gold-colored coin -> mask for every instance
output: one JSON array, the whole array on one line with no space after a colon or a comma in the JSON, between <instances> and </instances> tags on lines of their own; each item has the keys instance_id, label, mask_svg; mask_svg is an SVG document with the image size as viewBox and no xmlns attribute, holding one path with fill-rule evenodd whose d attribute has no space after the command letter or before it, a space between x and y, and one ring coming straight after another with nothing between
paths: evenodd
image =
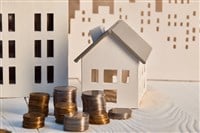
<instances>
[{"instance_id":1,"label":"gold-colored coin","mask_svg":"<svg viewBox=\"0 0 200 133\"><path fill-rule=\"evenodd\" d=\"M44 125L45 117L46 116L42 113L30 112L32 113L27 113L23 115L23 121L22 126L25 128L34 129L44 127L45 123Z\"/></svg>"},{"instance_id":2,"label":"gold-colored coin","mask_svg":"<svg viewBox=\"0 0 200 133\"><path fill-rule=\"evenodd\" d=\"M132 110L128 108L112 108L114 109L110 109L108 114L111 119L117 119L122 120L130 118L132 113Z\"/></svg>"}]
</instances>

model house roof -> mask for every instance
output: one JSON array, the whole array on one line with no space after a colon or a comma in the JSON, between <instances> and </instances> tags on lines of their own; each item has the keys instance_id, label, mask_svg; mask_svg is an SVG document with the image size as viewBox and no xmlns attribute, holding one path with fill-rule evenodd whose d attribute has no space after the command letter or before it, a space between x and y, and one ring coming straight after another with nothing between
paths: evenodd
<instances>
[{"instance_id":1,"label":"model house roof","mask_svg":"<svg viewBox=\"0 0 200 133\"><path fill-rule=\"evenodd\" d=\"M105 37L108 35L109 35L113 36L116 40L121 41L123 45L125 45L130 52L143 63L146 63L146 61L152 49L151 46L149 46L147 42L140 37L128 24L121 20L119 20L109 29L104 33L95 41L73 61L77 62L85 55L94 47Z\"/></svg>"}]
</instances>

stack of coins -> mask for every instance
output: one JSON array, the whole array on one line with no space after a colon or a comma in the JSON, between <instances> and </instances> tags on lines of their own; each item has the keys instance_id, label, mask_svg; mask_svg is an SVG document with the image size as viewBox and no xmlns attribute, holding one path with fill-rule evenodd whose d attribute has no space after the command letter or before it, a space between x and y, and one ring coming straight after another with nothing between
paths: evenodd
<instances>
[{"instance_id":1,"label":"stack of coins","mask_svg":"<svg viewBox=\"0 0 200 133\"><path fill-rule=\"evenodd\" d=\"M76 94L77 88L72 86L67 86L69 87L65 86L57 86L59 87L55 87L54 90L53 96L54 108L56 104L57 103L61 102L65 102L74 103L76 106Z\"/></svg>"},{"instance_id":2,"label":"stack of coins","mask_svg":"<svg viewBox=\"0 0 200 133\"><path fill-rule=\"evenodd\" d=\"M13 133L11 131L4 129L0 129L0 133Z\"/></svg>"},{"instance_id":3,"label":"stack of coins","mask_svg":"<svg viewBox=\"0 0 200 133\"><path fill-rule=\"evenodd\" d=\"M63 123L64 119L64 115L69 116L69 117L74 115L76 112L76 105L74 103L64 102L58 102L60 103L56 103L55 108L54 114L56 119L56 123L64 124Z\"/></svg>"},{"instance_id":4,"label":"stack of coins","mask_svg":"<svg viewBox=\"0 0 200 133\"><path fill-rule=\"evenodd\" d=\"M122 120L130 118L132 113L132 110L128 108L112 108L114 109L110 109L108 114L109 116L109 118L114 119Z\"/></svg>"},{"instance_id":5,"label":"stack of coins","mask_svg":"<svg viewBox=\"0 0 200 133\"><path fill-rule=\"evenodd\" d=\"M38 92L33 92L35 93L30 93L29 104L28 103L29 111L27 112L39 112L45 114L45 116L48 116L49 108L48 110L49 98L50 97L48 93Z\"/></svg>"},{"instance_id":6,"label":"stack of coins","mask_svg":"<svg viewBox=\"0 0 200 133\"><path fill-rule=\"evenodd\" d=\"M87 130L89 127L89 115L88 113L84 113L78 112L76 113L71 117L67 115L65 115L64 120L64 131L70 131L81 132Z\"/></svg>"},{"instance_id":7,"label":"stack of coins","mask_svg":"<svg viewBox=\"0 0 200 133\"><path fill-rule=\"evenodd\" d=\"M26 128L31 129L35 129L44 127L45 123L44 120L45 122L45 115L42 113L34 112L30 112L32 113L27 113L23 115L23 127Z\"/></svg>"},{"instance_id":8,"label":"stack of coins","mask_svg":"<svg viewBox=\"0 0 200 133\"><path fill-rule=\"evenodd\" d=\"M92 90L90 91L86 91L82 93L83 108L83 112L85 112L89 113L89 122L92 124L106 124L110 122L108 115L106 111L106 105L105 96L103 92L103 91L96 90Z\"/></svg>"}]
</instances>

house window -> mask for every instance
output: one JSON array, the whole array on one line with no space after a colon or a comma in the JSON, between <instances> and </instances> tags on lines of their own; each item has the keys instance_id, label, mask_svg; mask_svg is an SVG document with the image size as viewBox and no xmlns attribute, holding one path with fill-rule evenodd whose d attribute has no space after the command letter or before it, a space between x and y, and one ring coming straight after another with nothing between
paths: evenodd
<instances>
[{"instance_id":1,"label":"house window","mask_svg":"<svg viewBox=\"0 0 200 133\"><path fill-rule=\"evenodd\" d=\"M98 76L99 78L99 73L98 69L92 69L91 72L91 82L98 82L99 81Z\"/></svg>"},{"instance_id":2,"label":"house window","mask_svg":"<svg viewBox=\"0 0 200 133\"><path fill-rule=\"evenodd\" d=\"M12 31L10 32L15 31L15 14L8 14L8 31Z\"/></svg>"},{"instance_id":3,"label":"house window","mask_svg":"<svg viewBox=\"0 0 200 133\"><path fill-rule=\"evenodd\" d=\"M35 57L41 57L41 40L35 40L35 42L34 47L35 47L34 51Z\"/></svg>"},{"instance_id":4,"label":"house window","mask_svg":"<svg viewBox=\"0 0 200 133\"><path fill-rule=\"evenodd\" d=\"M47 57L54 57L54 40L47 40Z\"/></svg>"},{"instance_id":5,"label":"house window","mask_svg":"<svg viewBox=\"0 0 200 133\"><path fill-rule=\"evenodd\" d=\"M47 31L53 31L54 29L54 14L50 13L48 13L47 16Z\"/></svg>"},{"instance_id":6,"label":"house window","mask_svg":"<svg viewBox=\"0 0 200 133\"><path fill-rule=\"evenodd\" d=\"M122 70L122 80L121 78L122 82L123 83L129 83L129 81L130 75L129 70Z\"/></svg>"},{"instance_id":7,"label":"house window","mask_svg":"<svg viewBox=\"0 0 200 133\"><path fill-rule=\"evenodd\" d=\"M8 50L9 54L9 58L15 58L15 40L9 40L9 52Z\"/></svg>"},{"instance_id":8,"label":"house window","mask_svg":"<svg viewBox=\"0 0 200 133\"><path fill-rule=\"evenodd\" d=\"M16 72L15 67L9 67L9 84L15 84L16 82Z\"/></svg>"},{"instance_id":9,"label":"house window","mask_svg":"<svg viewBox=\"0 0 200 133\"><path fill-rule=\"evenodd\" d=\"M35 66L35 83L41 83L41 66Z\"/></svg>"},{"instance_id":10,"label":"house window","mask_svg":"<svg viewBox=\"0 0 200 133\"><path fill-rule=\"evenodd\" d=\"M104 70L104 82L107 83L117 83L117 70Z\"/></svg>"},{"instance_id":11,"label":"house window","mask_svg":"<svg viewBox=\"0 0 200 133\"><path fill-rule=\"evenodd\" d=\"M3 67L0 67L0 84L3 84Z\"/></svg>"},{"instance_id":12,"label":"house window","mask_svg":"<svg viewBox=\"0 0 200 133\"><path fill-rule=\"evenodd\" d=\"M38 14L34 14L34 30L37 31L41 31L41 14L37 13Z\"/></svg>"},{"instance_id":13,"label":"house window","mask_svg":"<svg viewBox=\"0 0 200 133\"><path fill-rule=\"evenodd\" d=\"M49 83L53 83L54 81L54 66L47 66L47 82Z\"/></svg>"},{"instance_id":14,"label":"house window","mask_svg":"<svg viewBox=\"0 0 200 133\"><path fill-rule=\"evenodd\" d=\"M0 40L0 58L4 57L3 56L3 51L2 40Z\"/></svg>"},{"instance_id":15,"label":"house window","mask_svg":"<svg viewBox=\"0 0 200 133\"><path fill-rule=\"evenodd\" d=\"M107 102L117 103L117 90L115 89L107 89L105 90L104 91L106 103Z\"/></svg>"},{"instance_id":16,"label":"house window","mask_svg":"<svg viewBox=\"0 0 200 133\"><path fill-rule=\"evenodd\" d=\"M2 30L2 14L0 14L0 33Z\"/></svg>"}]
</instances>

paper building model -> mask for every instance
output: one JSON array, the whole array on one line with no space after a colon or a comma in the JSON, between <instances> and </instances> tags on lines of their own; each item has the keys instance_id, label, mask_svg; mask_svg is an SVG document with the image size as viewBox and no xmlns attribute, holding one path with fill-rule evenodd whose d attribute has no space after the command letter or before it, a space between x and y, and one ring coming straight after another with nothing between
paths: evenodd
<instances>
[{"instance_id":1,"label":"paper building model","mask_svg":"<svg viewBox=\"0 0 200 133\"><path fill-rule=\"evenodd\" d=\"M81 67L82 75L82 90L89 90L91 89L104 90L106 96L106 100L112 105L116 107L124 107L137 108L146 88L146 75L145 64L150 53L152 48L148 44L127 24L121 20L116 23L109 29L97 38L95 35L92 35L94 44L92 44L74 60L77 62L81 59L82 69ZM98 37L99 34L101 30L96 32Z\"/></svg>"},{"instance_id":2,"label":"paper building model","mask_svg":"<svg viewBox=\"0 0 200 133\"><path fill-rule=\"evenodd\" d=\"M67 32L68 30L67 25L68 21L67 16L67 6L68 8L67 2L55 2L51 0L46 1L42 1L20 0L22 1L15 0L10 1L1 1L0 4L0 97L10 97L27 96L30 92L37 91L42 91L51 93L54 87L60 85L67 85Z\"/></svg>"}]
</instances>

